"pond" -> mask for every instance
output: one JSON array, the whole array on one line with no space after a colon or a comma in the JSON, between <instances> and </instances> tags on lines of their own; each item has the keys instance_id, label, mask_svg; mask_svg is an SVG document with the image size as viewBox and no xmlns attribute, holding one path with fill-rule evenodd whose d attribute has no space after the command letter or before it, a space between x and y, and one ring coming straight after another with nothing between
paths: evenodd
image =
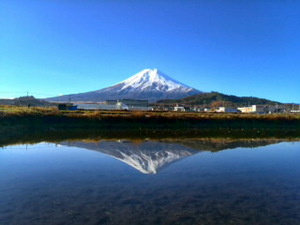
<instances>
[{"instance_id":1,"label":"pond","mask_svg":"<svg viewBox=\"0 0 300 225\"><path fill-rule=\"evenodd\" d=\"M52 142L46 141L35 143L11 144L0 147L0 224L10 225L19 224L25 225L92 224L126 224L130 225L139 224L199 224L204 225L241 224L276 224L289 225L300 224L300 141L293 139L273 139L191 138L177 139L83 139L77 138Z\"/></svg>"}]
</instances>

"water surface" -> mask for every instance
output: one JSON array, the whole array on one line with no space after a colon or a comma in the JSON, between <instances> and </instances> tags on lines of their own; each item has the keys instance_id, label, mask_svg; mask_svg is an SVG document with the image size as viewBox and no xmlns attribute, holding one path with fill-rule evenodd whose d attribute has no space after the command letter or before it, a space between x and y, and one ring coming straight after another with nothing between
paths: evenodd
<instances>
[{"instance_id":1,"label":"water surface","mask_svg":"<svg viewBox=\"0 0 300 225\"><path fill-rule=\"evenodd\" d=\"M42 142L34 144L14 145L6 146L0 149L0 218L1 224L103 224L216 224L300 224L300 163L300 142L295 141L269 140L187 140L179 140L67 140L57 143Z\"/></svg>"}]
</instances>

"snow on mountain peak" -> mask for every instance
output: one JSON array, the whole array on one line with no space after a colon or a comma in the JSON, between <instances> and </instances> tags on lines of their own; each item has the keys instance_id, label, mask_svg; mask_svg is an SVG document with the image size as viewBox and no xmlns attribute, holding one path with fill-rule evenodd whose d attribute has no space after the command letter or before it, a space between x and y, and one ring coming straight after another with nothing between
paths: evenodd
<instances>
[{"instance_id":1,"label":"snow on mountain peak","mask_svg":"<svg viewBox=\"0 0 300 225\"><path fill-rule=\"evenodd\" d=\"M58 97L51 98L47 100L63 101L67 101L71 96L73 101L96 101L94 102L104 101L108 99L112 100L125 99L143 99L152 102L163 99L179 99L193 95L199 94L203 92L196 89L190 87L184 84L173 79L165 74L159 70L155 68L156 69L145 69L141 71L133 76L127 79L112 86L89 92L82 93L69 95Z\"/></svg>"},{"instance_id":2,"label":"snow on mountain peak","mask_svg":"<svg viewBox=\"0 0 300 225\"><path fill-rule=\"evenodd\" d=\"M157 69L153 69L145 69L120 83L118 83L123 85L124 86L120 89L122 90L130 88L131 89L136 89L143 90L148 88L150 89L154 89L158 91L168 91L179 90L188 91L192 90L192 88L177 81L171 78Z\"/></svg>"}]
</instances>

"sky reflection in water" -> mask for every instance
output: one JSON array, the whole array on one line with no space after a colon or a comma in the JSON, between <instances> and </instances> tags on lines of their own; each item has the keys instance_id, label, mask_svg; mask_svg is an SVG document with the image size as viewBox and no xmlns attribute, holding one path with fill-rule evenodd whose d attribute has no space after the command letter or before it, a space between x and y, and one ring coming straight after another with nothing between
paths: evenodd
<instances>
[{"instance_id":1,"label":"sky reflection in water","mask_svg":"<svg viewBox=\"0 0 300 225\"><path fill-rule=\"evenodd\" d=\"M224 141L212 142L208 140L196 141L184 140L179 142L165 141L142 141L138 142L124 141L76 141L65 141L58 144L42 143L31 145L13 145L0 149L0 224L151 224L300 224L300 179L300 142L257 141L228 143Z\"/></svg>"}]
</instances>

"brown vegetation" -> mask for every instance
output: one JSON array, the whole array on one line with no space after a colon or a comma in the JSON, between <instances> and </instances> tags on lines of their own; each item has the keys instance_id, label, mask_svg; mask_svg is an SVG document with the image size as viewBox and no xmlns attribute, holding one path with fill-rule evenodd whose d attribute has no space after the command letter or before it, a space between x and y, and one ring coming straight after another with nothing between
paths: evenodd
<instances>
[{"instance_id":1,"label":"brown vegetation","mask_svg":"<svg viewBox=\"0 0 300 225\"><path fill-rule=\"evenodd\" d=\"M265 115L251 114L208 113L180 112L169 112L137 111L60 111L55 108L51 107L44 108L40 107L10 107L4 108L2 107L0 112L0 129L11 127L24 127L37 128L41 127L52 128L74 128L97 129L187 129L266 129L289 130L300 130L300 115L292 114L269 114Z\"/></svg>"},{"instance_id":2,"label":"brown vegetation","mask_svg":"<svg viewBox=\"0 0 300 225\"><path fill-rule=\"evenodd\" d=\"M5 106L0 106L1 117L20 116L32 116L36 115L47 116L60 116L82 118L144 118L160 118L185 120L186 119L194 119L198 120L209 119L219 120L238 119L253 119L258 120L262 119L267 120L300 120L300 114L266 114L262 115L258 114L216 113L209 113L187 112L178 112L148 111L116 111L118 110L110 111L85 111L81 110L73 111L60 111L55 107L27 107Z\"/></svg>"}]
</instances>

